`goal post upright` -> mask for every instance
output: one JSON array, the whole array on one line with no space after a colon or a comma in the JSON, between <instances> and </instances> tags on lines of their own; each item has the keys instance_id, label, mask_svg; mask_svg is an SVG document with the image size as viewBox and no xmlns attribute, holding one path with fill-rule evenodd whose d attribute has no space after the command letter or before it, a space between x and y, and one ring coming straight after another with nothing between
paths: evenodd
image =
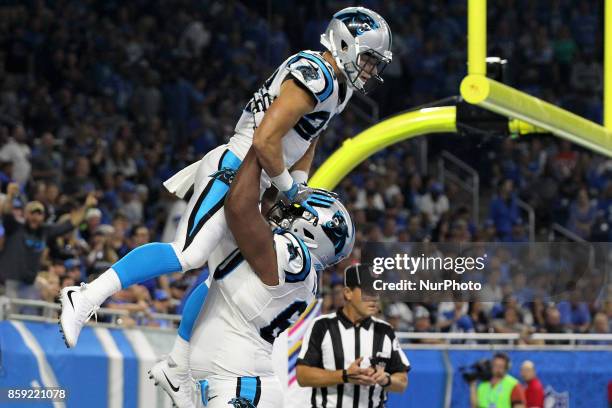
<instances>
[{"instance_id":1,"label":"goal post upright","mask_svg":"<svg viewBox=\"0 0 612 408\"><path fill-rule=\"evenodd\" d=\"M487 72L486 60L487 46L487 0L468 0L468 74L486 76Z\"/></svg>"},{"instance_id":2,"label":"goal post upright","mask_svg":"<svg viewBox=\"0 0 612 408\"><path fill-rule=\"evenodd\" d=\"M603 104L604 108L604 116L603 114L605 128L612 131L612 0L605 0L604 9L604 98Z\"/></svg>"},{"instance_id":3,"label":"goal post upright","mask_svg":"<svg viewBox=\"0 0 612 408\"><path fill-rule=\"evenodd\" d=\"M611 80L610 75L606 75L604 99L606 122L609 128L600 125L547 102L489 78L482 74L482 65L486 65L486 38L486 0L468 0L468 75L463 80L460 86L460 92L465 101L482 107L512 119L519 119L601 154L612 157L612 109L607 100L612 99ZM611 0L606 0L606 17L611 13L610 7ZM610 37L611 25L606 23L606 37ZM606 55L606 61L612 58L609 51ZM605 73L612 68L607 64ZM612 18L606 18L610 22Z\"/></svg>"}]
</instances>

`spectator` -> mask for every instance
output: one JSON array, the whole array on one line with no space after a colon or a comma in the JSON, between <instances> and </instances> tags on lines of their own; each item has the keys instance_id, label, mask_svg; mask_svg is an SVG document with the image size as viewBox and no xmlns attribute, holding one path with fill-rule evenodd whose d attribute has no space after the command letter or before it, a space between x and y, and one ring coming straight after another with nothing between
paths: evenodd
<instances>
[{"instance_id":1,"label":"spectator","mask_svg":"<svg viewBox=\"0 0 612 408\"><path fill-rule=\"evenodd\" d=\"M91 208L87 210L85 218L85 225L81 226L80 235L85 242L89 242L93 235L96 230L101 223L102 217L102 212L97 208Z\"/></svg>"},{"instance_id":2,"label":"spectator","mask_svg":"<svg viewBox=\"0 0 612 408\"><path fill-rule=\"evenodd\" d=\"M538 377L536 376L535 365L529 360L522 362L520 374L525 384L525 392L526 408L544 408L544 388Z\"/></svg>"},{"instance_id":3,"label":"spectator","mask_svg":"<svg viewBox=\"0 0 612 408\"><path fill-rule=\"evenodd\" d=\"M516 196L514 190L514 185L513 181L509 179L505 179L500 184L497 196L491 201L490 208L490 217L493 221L499 238L505 241L511 239L512 226L519 216L519 211Z\"/></svg>"},{"instance_id":4,"label":"spectator","mask_svg":"<svg viewBox=\"0 0 612 408\"><path fill-rule=\"evenodd\" d=\"M546 318L545 325L543 331L547 333L566 333L567 331L561 321L561 315L559 311L555 305L549 305L546 310ZM564 342L560 340L548 340L544 343L549 344L563 344Z\"/></svg>"},{"instance_id":5,"label":"spectator","mask_svg":"<svg viewBox=\"0 0 612 408\"><path fill-rule=\"evenodd\" d=\"M397 223L395 218L389 216L385 219L384 226L382 233L383 236L381 241L389 243L390 242L397 242Z\"/></svg>"},{"instance_id":6,"label":"spectator","mask_svg":"<svg viewBox=\"0 0 612 408\"><path fill-rule=\"evenodd\" d=\"M591 322L591 318L588 306L585 302L578 301L576 298L581 295L576 291L573 291L571 295L573 299L569 301L562 301L557 304L557 307L560 314L560 323L571 330L578 332L586 332Z\"/></svg>"},{"instance_id":7,"label":"spectator","mask_svg":"<svg viewBox=\"0 0 612 408\"><path fill-rule=\"evenodd\" d=\"M501 267L499 258L495 257L491 259L489 267L491 272L487 274L488 280L484 285L478 296L480 301L483 302L484 311L490 312L494 304L502 301L503 293L502 285L500 284L501 278Z\"/></svg>"},{"instance_id":8,"label":"spectator","mask_svg":"<svg viewBox=\"0 0 612 408\"><path fill-rule=\"evenodd\" d=\"M409 188L406 194L406 198L407 208L412 212L416 212L421 206L421 201L423 196L421 191L422 189L422 180L419 174L414 173L409 180Z\"/></svg>"},{"instance_id":9,"label":"spectator","mask_svg":"<svg viewBox=\"0 0 612 408\"><path fill-rule=\"evenodd\" d=\"M482 307L482 303L478 301L473 301L469 303L468 311L467 315L471 322L471 326L473 327L473 331L479 333L485 333L489 332L489 318L486 313Z\"/></svg>"},{"instance_id":10,"label":"spectator","mask_svg":"<svg viewBox=\"0 0 612 408\"><path fill-rule=\"evenodd\" d=\"M106 161L106 167L105 172L113 174L120 174L127 178L133 178L137 172L136 164L133 158L129 156L125 142L118 138L112 145L111 154Z\"/></svg>"},{"instance_id":11,"label":"spectator","mask_svg":"<svg viewBox=\"0 0 612 408\"><path fill-rule=\"evenodd\" d=\"M12 174L9 176L15 181L21 185L25 185L30 178L31 166L29 161L31 153L31 149L26 143L26 131L23 125L16 125L13 129L12 136L0 149L0 161L9 162L12 164Z\"/></svg>"},{"instance_id":12,"label":"spectator","mask_svg":"<svg viewBox=\"0 0 612 408\"><path fill-rule=\"evenodd\" d=\"M55 150L56 144L56 140L51 132L44 132L40 139L39 147L32 153L32 177L37 180L42 180L48 182L58 183L61 182L62 175L63 161L60 153Z\"/></svg>"},{"instance_id":13,"label":"spectator","mask_svg":"<svg viewBox=\"0 0 612 408\"><path fill-rule=\"evenodd\" d=\"M6 286L6 294L10 297L18 297L34 299L40 297L33 285L36 275L40 269L40 263L43 252L47 246L47 240L63 234L73 229L83 221L86 210L97 203L94 195L89 195L81 208L72 212L70 220L60 224L50 225L44 225L44 206L38 201L29 202L25 209L25 220L23 224L17 221L12 214L12 202L19 189L18 185L13 183L7 188L7 198L4 203L3 212L3 221L6 231L6 245L0 256L0 266Z\"/></svg>"},{"instance_id":14,"label":"spectator","mask_svg":"<svg viewBox=\"0 0 612 408\"><path fill-rule=\"evenodd\" d=\"M493 327L497 333L504 333L508 334L517 333L521 335L521 342L523 342L528 334L528 328L520 321L518 311L514 308L507 308L504 312L503 319L498 319L493 322Z\"/></svg>"},{"instance_id":15,"label":"spectator","mask_svg":"<svg viewBox=\"0 0 612 408\"><path fill-rule=\"evenodd\" d=\"M86 157L78 157L75 162L74 169L74 173L64 184L63 191L68 194L85 194L94 191L97 187L97 183L91 174L91 161Z\"/></svg>"},{"instance_id":16,"label":"spectator","mask_svg":"<svg viewBox=\"0 0 612 408\"><path fill-rule=\"evenodd\" d=\"M474 328L471 319L467 316L468 308L468 304L465 302L441 302L438 307L437 323L436 324L439 331L444 332L474 332Z\"/></svg>"},{"instance_id":17,"label":"spectator","mask_svg":"<svg viewBox=\"0 0 612 408\"><path fill-rule=\"evenodd\" d=\"M52 261L62 261L73 258L78 258L85 254L89 249L88 243L79 237L78 231L75 229L67 232L55 238L48 241L49 250L47 256ZM69 222L70 218L70 214L64 214L55 222L60 223Z\"/></svg>"},{"instance_id":18,"label":"spectator","mask_svg":"<svg viewBox=\"0 0 612 408\"><path fill-rule=\"evenodd\" d=\"M46 210L47 216L48 221L53 222L57 220L57 215L58 209L60 205L60 190L58 184L51 182L47 182L44 196L41 201L44 205Z\"/></svg>"},{"instance_id":19,"label":"spectator","mask_svg":"<svg viewBox=\"0 0 612 408\"><path fill-rule=\"evenodd\" d=\"M48 271L43 271L38 274L35 280L35 288L39 291L41 300L52 303L55 302L60 290L60 281L59 277L55 274Z\"/></svg>"},{"instance_id":20,"label":"spectator","mask_svg":"<svg viewBox=\"0 0 612 408\"><path fill-rule=\"evenodd\" d=\"M83 276L83 272L81 269L82 266L80 260L77 258L73 258L65 261L64 264L65 272L64 276L72 279L78 285L79 283L84 281Z\"/></svg>"},{"instance_id":21,"label":"spectator","mask_svg":"<svg viewBox=\"0 0 612 408\"><path fill-rule=\"evenodd\" d=\"M414 310L414 333L428 333L434 331L432 325L430 313L425 307L421 305L417 305ZM444 342L440 339L416 339L411 341L414 343L431 344L438 344Z\"/></svg>"},{"instance_id":22,"label":"spectator","mask_svg":"<svg viewBox=\"0 0 612 408\"><path fill-rule=\"evenodd\" d=\"M211 38L211 33L206 28L202 22L195 19L189 23L183 32L179 41L179 46L189 54L197 58L201 56L203 49L209 45Z\"/></svg>"},{"instance_id":23,"label":"spectator","mask_svg":"<svg viewBox=\"0 0 612 408\"><path fill-rule=\"evenodd\" d=\"M611 333L609 320L604 312L597 312L594 317L592 327L590 332L598 334L607 334Z\"/></svg>"},{"instance_id":24,"label":"spectator","mask_svg":"<svg viewBox=\"0 0 612 408\"><path fill-rule=\"evenodd\" d=\"M591 234L591 229L593 225L597 211L596 206L592 204L589 198L588 192L586 188L581 188L578 192L576 199L570 206L570 210L568 224L568 229L569 229L583 239L589 239Z\"/></svg>"},{"instance_id":25,"label":"spectator","mask_svg":"<svg viewBox=\"0 0 612 408\"><path fill-rule=\"evenodd\" d=\"M138 199L136 186L131 181L124 181L120 188L120 194L118 202L118 208L127 218L131 224L138 224L142 222L144 213L142 203Z\"/></svg>"},{"instance_id":26,"label":"spectator","mask_svg":"<svg viewBox=\"0 0 612 408\"><path fill-rule=\"evenodd\" d=\"M170 297L166 291L161 289L154 290L155 291L151 306L148 312L152 313L169 314L171 311L171 306ZM169 320L159 319L152 319L148 318L140 323L152 327L163 327L168 328L172 326Z\"/></svg>"},{"instance_id":27,"label":"spectator","mask_svg":"<svg viewBox=\"0 0 612 408\"><path fill-rule=\"evenodd\" d=\"M482 242L496 242L497 238L497 232L495 228L495 223L490 219L486 219L483 224L482 228L477 232L476 240Z\"/></svg>"},{"instance_id":28,"label":"spectator","mask_svg":"<svg viewBox=\"0 0 612 408\"><path fill-rule=\"evenodd\" d=\"M378 190L375 178L371 177L366 181L365 188L359 190L357 198L357 202L355 204L355 209L363 209L380 211L381 212L385 210L385 206L383 197Z\"/></svg>"},{"instance_id":29,"label":"spectator","mask_svg":"<svg viewBox=\"0 0 612 408\"><path fill-rule=\"evenodd\" d=\"M555 174L559 180L567 179L571 175L572 175L578 161L578 155L576 151L572 149L572 145L567 140L562 140L559 149L556 155L552 158L552 163Z\"/></svg>"},{"instance_id":30,"label":"spectator","mask_svg":"<svg viewBox=\"0 0 612 408\"><path fill-rule=\"evenodd\" d=\"M162 95L158 87L159 81L159 74L155 71L150 69L145 71L143 84L137 87L132 96L131 103L132 110L136 118L139 123L151 123L157 118L161 110L162 99Z\"/></svg>"},{"instance_id":31,"label":"spectator","mask_svg":"<svg viewBox=\"0 0 612 408\"><path fill-rule=\"evenodd\" d=\"M531 313L533 317L533 322L534 328L537 332L542 328L544 328L546 323L546 307L544 303L541 298L537 297L529 305Z\"/></svg>"},{"instance_id":32,"label":"spectator","mask_svg":"<svg viewBox=\"0 0 612 408\"><path fill-rule=\"evenodd\" d=\"M344 286L342 281L338 281L332 285L332 309L330 310L337 310L343 307L344 306L344 302L343 289Z\"/></svg>"},{"instance_id":33,"label":"spectator","mask_svg":"<svg viewBox=\"0 0 612 408\"><path fill-rule=\"evenodd\" d=\"M113 227L108 225L99 225L96 229L91 239L90 244L91 248L88 252L86 260L89 275L101 273L107 269L119 259L118 255L112 245Z\"/></svg>"},{"instance_id":34,"label":"spectator","mask_svg":"<svg viewBox=\"0 0 612 408\"><path fill-rule=\"evenodd\" d=\"M519 217L513 221L512 226L511 234L508 242L518 243L525 242L529 242L529 236L525 224L522 219Z\"/></svg>"},{"instance_id":35,"label":"spectator","mask_svg":"<svg viewBox=\"0 0 612 408\"><path fill-rule=\"evenodd\" d=\"M577 51L577 45L574 39L572 38L570 28L566 25L564 25L559 28L557 36L553 43L553 47L556 61L560 64L561 71L558 75L565 78L569 77L569 75L571 64Z\"/></svg>"},{"instance_id":36,"label":"spectator","mask_svg":"<svg viewBox=\"0 0 612 408\"><path fill-rule=\"evenodd\" d=\"M444 192L444 188L442 184L438 182L431 183L431 185L428 192L424 195L420 201L420 211L427 216L428 221L431 225L435 225L439 220L441 216L449 210L449 201Z\"/></svg>"},{"instance_id":37,"label":"spectator","mask_svg":"<svg viewBox=\"0 0 612 408\"><path fill-rule=\"evenodd\" d=\"M389 305L385 311L385 315L389 324L394 328L394 330L402 332L409 331L412 323L413 318L413 314L409 307L405 303L401 302L396 302Z\"/></svg>"},{"instance_id":38,"label":"spectator","mask_svg":"<svg viewBox=\"0 0 612 408\"><path fill-rule=\"evenodd\" d=\"M145 287L138 285L133 285L116 293L104 302L103 306L112 309L123 310L132 314L141 313L148 311L150 307L151 299L149 292Z\"/></svg>"},{"instance_id":39,"label":"spectator","mask_svg":"<svg viewBox=\"0 0 612 408\"><path fill-rule=\"evenodd\" d=\"M605 313L601 312L597 312L594 316L593 321L591 327L589 331L590 334L601 334L603 335L612 333L610 329L610 322L608 318ZM583 342L584 344L593 345L610 345L612 342L604 340L588 340Z\"/></svg>"}]
</instances>

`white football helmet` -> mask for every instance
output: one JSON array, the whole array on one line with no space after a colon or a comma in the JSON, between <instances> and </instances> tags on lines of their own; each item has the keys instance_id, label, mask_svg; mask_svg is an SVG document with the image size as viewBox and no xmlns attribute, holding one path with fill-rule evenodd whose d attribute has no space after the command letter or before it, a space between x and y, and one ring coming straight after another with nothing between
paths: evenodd
<instances>
[{"instance_id":1,"label":"white football helmet","mask_svg":"<svg viewBox=\"0 0 612 408\"><path fill-rule=\"evenodd\" d=\"M303 241L309 250L315 269L321 271L345 258L351 253L355 239L355 228L349 213L342 203L337 199L337 195L324 190L317 189L315 194L305 201L317 211L318 215L314 215L299 204L287 204L281 201L277 202L269 211L267 217L273 227L280 228L292 233Z\"/></svg>"},{"instance_id":2,"label":"white football helmet","mask_svg":"<svg viewBox=\"0 0 612 408\"><path fill-rule=\"evenodd\" d=\"M336 13L330 22L324 34L321 35L321 44L332 53L339 68L353 87L363 93L367 93L374 83L383 83L381 75L385 68L392 61L392 36L390 28L384 19L378 14L364 7L348 7Z\"/></svg>"}]
</instances>

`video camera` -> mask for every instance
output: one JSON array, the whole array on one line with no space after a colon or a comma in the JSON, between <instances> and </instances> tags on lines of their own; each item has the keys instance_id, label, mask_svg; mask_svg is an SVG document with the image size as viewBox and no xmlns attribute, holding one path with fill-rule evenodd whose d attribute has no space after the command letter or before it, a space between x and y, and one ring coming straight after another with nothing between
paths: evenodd
<instances>
[{"instance_id":1,"label":"video camera","mask_svg":"<svg viewBox=\"0 0 612 408\"><path fill-rule=\"evenodd\" d=\"M459 370L462 374L463 379L468 383L475 381L488 381L492 378L492 374L491 361L488 359L482 359L471 365L467 367L465 366L459 368Z\"/></svg>"}]
</instances>

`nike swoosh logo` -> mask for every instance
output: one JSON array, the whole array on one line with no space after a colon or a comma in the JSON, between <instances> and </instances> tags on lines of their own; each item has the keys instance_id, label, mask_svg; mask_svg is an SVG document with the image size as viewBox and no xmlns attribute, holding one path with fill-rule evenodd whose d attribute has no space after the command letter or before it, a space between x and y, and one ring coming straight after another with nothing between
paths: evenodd
<instances>
[{"instance_id":1,"label":"nike swoosh logo","mask_svg":"<svg viewBox=\"0 0 612 408\"><path fill-rule=\"evenodd\" d=\"M171 388L174 392L178 392L180 388L180 385L179 387L175 387L171 382L164 371L162 369L162 374L163 372L164 376L169 384Z\"/></svg>"},{"instance_id":2,"label":"nike swoosh logo","mask_svg":"<svg viewBox=\"0 0 612 408\"><path fill-rule=\"evenodd\" d=\"M219 395L214 395L216 396L209 397L208 400L209 402L213 399L217 397Z\"/></svg>"},{"instance_id":3,"label":"nike swoosh logo","mask_svg":"<svg viewBox=\"0 0 612 408\"><path fill-rule=\"evenodd\" d=\"M70 290L69 292L68 290L67 296L74 310L74 303L73 305L72 294L76 291L74 290Z\"/></svg>"}]
</instances>

